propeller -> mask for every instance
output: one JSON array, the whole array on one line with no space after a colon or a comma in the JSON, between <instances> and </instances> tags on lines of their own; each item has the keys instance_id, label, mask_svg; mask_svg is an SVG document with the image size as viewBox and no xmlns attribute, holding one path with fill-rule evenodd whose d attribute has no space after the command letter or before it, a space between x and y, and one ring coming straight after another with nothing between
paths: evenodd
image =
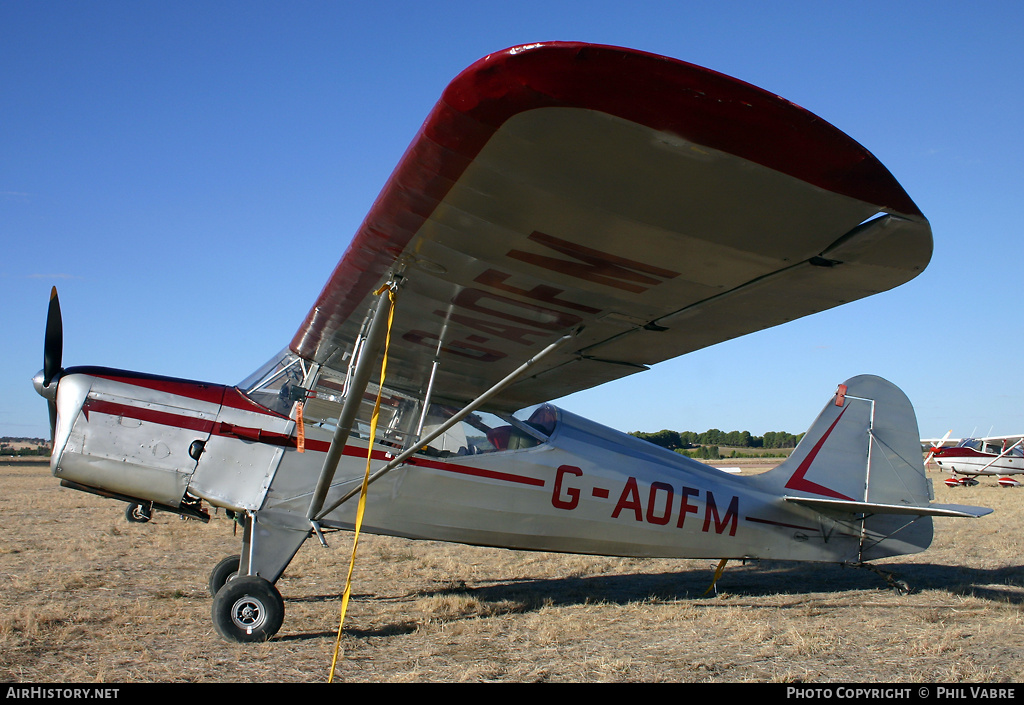
<instances>
[{"instance_id":1,"label":"propeller","mask_svg":"<svg viewBox=\"0 0 1024 705\"><path fill-rule=\"evenodd\" d=\"M952 433L952 429L950 429L943 437L938 443L932 446L929 453L924 462L925 469L927 467L927 463L931 461L938 449L941 449L946 441Z\"/></svg>"},{"instance_id":2,"label":"propeller","mask_svg":"<svg viewBox=\"0 0 1024 705\"><path fill-rule=\"evenodd\" d=\"M51 441L54 440L57 420L56 391L56 384L51 388L51 383L61 375L62 369L63 327L58 295L55 287L52 287L47 316L44 343L43 369L32 379L37 392L42 396L47 399L51 433Z\"/></svg>"},{"instance_id":3,"label":"propeller","mask_svg":"<svg viewBox=\"0 0 1024 705\"><path fill-rule=\"evenodd\" d=\"M59 300L55 285L51 291L45 330L43 376L43 385L48 386L54 377L60 373L62 360L63 334L62 321Z\"/></svg>"}]
</instances>

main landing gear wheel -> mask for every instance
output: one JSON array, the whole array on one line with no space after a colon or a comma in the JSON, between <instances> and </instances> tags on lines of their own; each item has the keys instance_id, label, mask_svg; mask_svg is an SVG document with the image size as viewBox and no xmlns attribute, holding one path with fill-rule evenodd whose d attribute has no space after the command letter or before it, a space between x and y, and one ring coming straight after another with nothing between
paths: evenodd
<instances>
[{"instance_id":1,"label":"main landing gear wheel","mask_svg":"<svg viewBox=\"0 0 1024 705\"><path fill-rule=\"evenodd\" d=\"M283 623L284 611L283 599L275 586L268 581L257 576L240 576L228 582L219 590L214 598L212 608L212 619L219 634L228 641L244 643L267 641L277 633Z\"/></svg>"},{"instance_id":2,"label":"main landing gear wheel","mask_svg":"<svg viewBox=\"0 0 1024 705\"><path fill-rule=\"evenodd\" d=\"M211 595L215 597L220 588L229 581L235 578L239 570L240 562L240 555L233 555L222 559L212 571L209 578L208 588Z\"/></svg>"},{"instance_id":3,"label":"main landing gear wheel","mask_svg":"<svg viewBox=\"0 0 1024 705\"><path fill-rule=\"evenodd\" d=\"M125 511L126 520L132 523L145 523L151 520L152 514L150 507L143 504L133 502L128 504Z\"/></svg>"}]
</instances>

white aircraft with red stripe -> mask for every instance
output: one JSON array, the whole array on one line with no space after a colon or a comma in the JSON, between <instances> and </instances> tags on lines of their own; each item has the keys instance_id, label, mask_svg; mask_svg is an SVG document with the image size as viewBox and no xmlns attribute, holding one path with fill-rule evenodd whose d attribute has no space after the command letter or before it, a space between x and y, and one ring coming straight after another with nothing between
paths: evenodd
<instances>
[{"instance_id":1,"label":"white aircraft with red stripe","mask_svg":"<svg viewBox=\"0 0 1024 705\"><path fill-rule=\"evenodd\" d=\"M244 527L240 554L226 558L210 575L213 620L222 637L238 641L267 640L281 628L285 604L275 584L305 539L354 528L365 496L364 532L510 548L631 556L828 561L855 565L928 548L934 516L974 517L990 510L931 503L913 408L899 389L878 377L856 376L838 388L789 460L762 476L731 475L551 406L547 401L637 372L657 362L895 287L919 274L931 258L930 224L890 173L864 148L813 114L751 85L687 63L626 49L575 43L548 43L513 48L487 56L454 79L424 123L295 336L282 352L240 385L219 385L96 367L61 368L61 321L56 294L51 299L43 368L34 383L50 404L54 435L51 469L65 486L187 516L208 518L207 506L226 508Z\"/></svg>"},{"instance_id":2,"label":"white aircraft with red stripe","mask_svg":"<svg viewBox=\"0 0 1024 705\"><path fill-rule=\"evenodd\" d=\"M929 457L941 470L951 473L945 482L950 487L978 485L978 476L996 476L998 485L1006 487L1017 487L1022 483L1013 476L1024 474L1024 435L1016 435L955 439L945 438L931 445Z\"/></svg>"}]
</instances>

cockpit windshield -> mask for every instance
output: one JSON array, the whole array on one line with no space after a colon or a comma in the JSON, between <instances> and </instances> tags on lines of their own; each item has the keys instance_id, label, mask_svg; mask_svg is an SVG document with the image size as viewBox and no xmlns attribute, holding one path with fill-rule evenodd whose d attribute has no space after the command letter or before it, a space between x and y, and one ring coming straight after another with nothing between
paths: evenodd
<instances>
[{"instance_id":1,"label":"cockpit windshield","mask_svg":"<svg viewBox=\"0 0 1024 705\"><path fill-rule=\"evenodd\" d=\"M441 403L431 403L424 414L422 398L384 386L381 397L375 442L401 450L420 444L420 453L436 457L449 457L529 448L545 443L558 424L558 409L546 404L525 409L512 415L475 410L434 438L429 438L461 410L459 406ZM238 387L257 403L284 415L290 415L295 402L303 402L303 420L309 426L320 427L333 432L340 416L343 402L348 392L346 374L322 368L310 390L303 387L311 369L311 364L285 349L240 383ZM370 383L364 393L349 438L369 439L378 386Z\"/></svg>"},{"instance_id":2,"label":"cockpit windshield","mask_svg":"<svg viewBox=\"0 0 1024 705\"><path fill-rule=\"evenodd\" d=\"M286 349L275 356L240 383L237 387L256 402L278 413L285 415L289 414L295 401L303 401L304 391L301 386L308 367L306 362Z\"/></svg>"}]
</instances>

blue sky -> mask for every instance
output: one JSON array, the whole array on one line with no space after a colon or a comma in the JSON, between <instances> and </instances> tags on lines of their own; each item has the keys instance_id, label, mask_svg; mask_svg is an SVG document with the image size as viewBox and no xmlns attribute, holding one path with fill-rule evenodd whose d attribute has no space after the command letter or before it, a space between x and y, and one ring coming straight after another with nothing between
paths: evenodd
<instances>
[{"instance_id":1,"label":"blue sky","mask_svg":"<svg viewBox=\"0 0 1024 705\"><path fill-rule=\"evenodd\" d=\"M97 364L235 384L289 341L399 158L448 81L477 58L511 45L544 40L578 40L632 47L696 63L753 83L807 108L848 133L886 164L931 221L936 245L932 263L920 277L897 290L655 366L652 370L560 401L564 407L622 430L696 429L803 432L840 381L859 373L879 374L898 384L916 405L922 436L1024 432L1024 392L1016 382L1024 336L1019 316L1020 211L1024 202L1024 80L1024 2L532 2L81 2L7 2L0 3L0 321L0 435L48 436L46 405L32 390L30 378L42 365L43 325L50 286L59 287L65 326L64 365Z\"/></svg>"}]
</instances>

